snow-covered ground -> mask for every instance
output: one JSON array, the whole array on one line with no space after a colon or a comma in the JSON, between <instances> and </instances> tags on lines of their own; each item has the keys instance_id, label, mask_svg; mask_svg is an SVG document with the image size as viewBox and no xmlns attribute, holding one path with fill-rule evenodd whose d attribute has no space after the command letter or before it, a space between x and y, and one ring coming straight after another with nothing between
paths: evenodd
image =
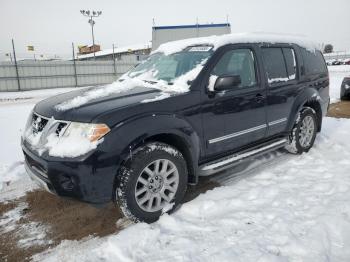
<instances>
[{"instance_id":1,"label":"snow-covered ground","mask_svg":"<svg viewBox=\"0 0 350 262\"><path fill-rule=\"evenodd\" d=\"M91 238L80 241L64 241L57 247L36 256L35 260L58 261L93 261L97 260L126 261L350 261L350 171L350 120L325 118L322 132L318 137L312 150L307 154L295 156L277 152L265 156L254 162L242 172L222 175L214 177L222 186L210 191L183 205L178 211L171 215L163 215L159 221L150 225L142 223L129 226L117 234L102 238ZM23 158L20 147L20 136L30 110L37 101L47 96L56 94L57 90L45 90L46 94L35 90L39 94L20 93L0 94L1 147L0 154L0 202L18 197L35 187L27 177L23 168ZM350 73L350 66L330 67L331 93L332 102L339 99L339 79Z\"/></svg>"},{"instance_id":2,"label":"snow-covered ground","mask_svg":"<svg viewBox=\"0 0 350 262\"><path fill-rule=\"evenodd\" d=\"M54 249L36 256L36 260L56 261L178 261L350 261L350 255L350 145L348 141L350 126L350 120L326 118L324 122L324 129L317 139L314 148L307 154L297 156L280 153L271 153L253 164L241 173L216 177L224 186L216 188L183 205L175 214L162 216L159 221L150 225L143 223L130 226L118 234L103 238L92 238L83 242L65 241Z\"/></svg>"}]
</instances>

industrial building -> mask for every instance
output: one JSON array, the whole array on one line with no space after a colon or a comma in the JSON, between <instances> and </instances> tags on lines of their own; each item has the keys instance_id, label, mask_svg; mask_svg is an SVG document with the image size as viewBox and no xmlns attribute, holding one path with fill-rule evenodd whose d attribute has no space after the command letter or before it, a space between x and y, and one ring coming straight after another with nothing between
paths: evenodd
<instances>
[{"instance_id":1,"label":"industrial building","mask_svg":"<svg viewBox=\"0 0 350 262\"><path fill-rule=\"evenodd\" d=\"M77 60L97 60L102 61L115 59L118 61L128 62L132 63L144 60L151 52L151 50L155 50L162 44L171 41L197 37L203 37L207 36L227 34L231 33L231 27L229 23L223 23L221 24L199 24L187 25L165 26L156 26L152 27L152 43L114 48L106 49L96 52L95 53L95 59L93 53L85 54L78 54Z\"/></svg>"},{"instance_id":2,"label":"industrial building","mask_svg":"<svg viewBox=\"0 0 350 262\"><path fill-rule=\"evenodd\" d=\"M198 24L188 25L166 26L154 26L152 29L152 50L156 49L163 43L171 41L184 39L189 38L202 37L214 35L218 35L227 34L231 33L231 27L229 23L224 23L222 24Z\"/></svg>"},{"instance_id":3,"label":"industrial building","mask_svg":"<svg viewBox=\"0 0 350 262\"><path fill-rule=\"evenodd\" d=\"M133 45L122 47L106 49L96 52L95 53L95 59L93 53L86 54L77 56L77 60L94 60L103 61L116 59L117 61L130 62L134 62L141 61L147 57L150 54L151 50L151 45L152 44L149 43L145 44Z\"/></svg>"}]
</instances>

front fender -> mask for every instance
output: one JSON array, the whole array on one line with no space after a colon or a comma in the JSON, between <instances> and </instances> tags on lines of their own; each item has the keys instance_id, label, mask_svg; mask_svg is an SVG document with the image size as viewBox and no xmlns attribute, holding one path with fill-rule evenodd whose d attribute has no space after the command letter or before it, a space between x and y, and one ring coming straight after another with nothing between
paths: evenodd
<instances>
[{"instance_id":1,"label":"front fender","mask_svg":"<svg viewBox=\"0 0 350 262\"><path fill-rule=\"evenodd\" d=\"M186 145L190 153L192 166L196 168L198 164L198 160L200 151L200 141L199 136L190 124L184 119L174 114L150 114L146 115L140 116L120 123L115 126L106 137L105 145L106 149L114 152L118 157L118 164L120 164L140 145L146 140L157 135L165 135L167 134L174 135L181 139Z\"/></svg>"}]
</instances>

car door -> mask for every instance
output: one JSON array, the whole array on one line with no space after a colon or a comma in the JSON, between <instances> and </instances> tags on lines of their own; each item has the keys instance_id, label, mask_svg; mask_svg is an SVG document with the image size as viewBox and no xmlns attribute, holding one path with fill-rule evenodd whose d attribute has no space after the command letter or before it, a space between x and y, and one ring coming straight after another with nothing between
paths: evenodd
<instances>
[{"instance_id":1,"label":"car door","mask_svg":"<svg viewBox=\"0 0 350 262\"><path fill-rule=\"evenodd\" d=\"M223 49L211 68L207 78L207 91L203 99L203 106L202 115L204 139L206 143L206 156L211 156L237 149L264 138L266 130L266 114L265 110L266 94L264 87L260 85L259 69L254 45L245 45L241 46L231 45ZM227 89L223 91L214 91L215 80L226 76L239 76L241 80L240 84Z\"/></svg>"},{"instance_id":2,"label":"car door","mask_svg":"<svg viewBox=\"0 0 350 262\"><path fill-rule=\"evenodd\" d=\"M286 130L288 120L295 98L298 93L298 89L302 88L302 85L298 83L297 54L292 46L287 46L283 45L279 46L275 45L269 46L262 46L261 50L265 72L267 91L267 106L266 104L268 129L267 136L274 136Z\"/></svg>"}]
</instances>

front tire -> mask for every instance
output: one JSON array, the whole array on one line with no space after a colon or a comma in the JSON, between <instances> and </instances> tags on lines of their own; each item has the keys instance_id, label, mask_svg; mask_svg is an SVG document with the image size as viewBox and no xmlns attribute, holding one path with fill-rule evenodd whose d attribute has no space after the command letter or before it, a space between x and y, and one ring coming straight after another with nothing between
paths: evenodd
<instances>
[{"instance_id":1,"label":"front tire","mask_svg":"<svg viewBox=\"0 0 350 262\"><path fill-rule=\"evenodd\" d=\"M121 210L124 215L135 222L142 221L149 223L156 222L162 213L173 211L181 202L185 194L187 187L187 171L186 162L181 153L175 148L166 144L158 142L151 142L137 149L121 168L117 178L116 193L116 201Z\"/></svg>"},{"instance_id":2,"label":"front tire","mask_svg":"<svg viewBox=\"0 0 350 262\"><path fill-rule=\"evenodd\" d=\"M313 145L316 137L317 131L317 120L316 113L311 107L306 107L302 109L297 118L291 133L289 137L288 145L286 147L287 151L294 154L300 154L304 152L308 152Z\"/></svg>"}]
</instances>

